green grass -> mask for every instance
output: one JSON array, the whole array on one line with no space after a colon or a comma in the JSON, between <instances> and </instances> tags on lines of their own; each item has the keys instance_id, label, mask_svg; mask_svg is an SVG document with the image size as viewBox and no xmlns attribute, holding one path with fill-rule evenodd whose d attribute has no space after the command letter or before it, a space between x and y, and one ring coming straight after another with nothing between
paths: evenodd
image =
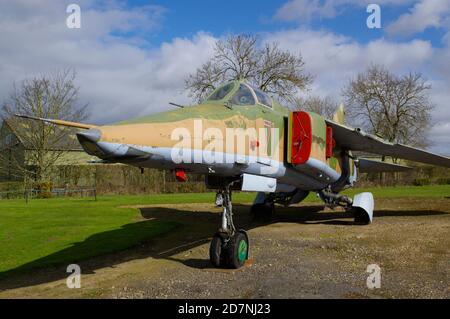
<instances>
[{"instance_id":1,"label":"green grass","mask_svg":"<svg viewBox=\"0 0 450 319\"><path fill-rule=\"evenodd\" d=\"M372 192L375 198L387 198L410 197L424 197L431 198L436 197L441 198L446 196L450 196L450 185L430 185L426 186L414 186L392 187L377 187L361 189L348 189L342 193L352 196L359 192L364 191Z\"/></svg>"},{"instance_id":2,"label":"green grass","mask_svg":"<svg viewBox=\"0 0 450 319\"><path fill-rule=\"evenodd\" d=\"M90 198L42 199L30 200L28 204L23 200L0 200L0 279L13 273L25 271L30 269L74 262L93 257L126 249L174 229L177 223L172 223L150 220L142 220L138 209L120 207L130 205L195 203L212 203L214 199L214 193L200 193L196 194L171 194L136 196L100 196L97 202ZM375 198L398 197L437 197L450 196L450 185L435 186L374 188L364 190L373 192ZM234 193L233 202L251 202L256 194L250 193ZM347 195L352 195L363 190L353 189L346 191ZM317 201L315 194L310 194L305 201Z\"/></svg>"}]
</instances>

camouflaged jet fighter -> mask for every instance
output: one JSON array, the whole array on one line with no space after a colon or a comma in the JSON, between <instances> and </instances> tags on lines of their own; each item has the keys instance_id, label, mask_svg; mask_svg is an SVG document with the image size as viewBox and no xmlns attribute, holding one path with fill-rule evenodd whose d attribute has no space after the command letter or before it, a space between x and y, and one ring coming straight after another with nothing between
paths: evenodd
<instances>
[{"instance_id":1,"label":"camouflaged jet fighter","mask_svg":"<svg viewBox=\"0 0 450 319\"><path fill-rule=\"evenodd\" d=\"M215 267L241 267L249 255L249 240L246 232L236 228L233 222L231 195L232 190L253 191L258 193L250 212L256 217L269 216L273 213L275 204L292 205L305 199L309 192L315 192L329 207L342 206L353 214L356 223L367 224L372 221L374 202L372 194L367 192L358 194L352 199L338 193L353 185L359 172L403 171L411 168L405 166L355 157L351 151L361 151L414 161L450 167L450 159L405 145L392 143L344 124L344 108L339 106L332 121L312 112L288 110L266 94L243 81L231 81L214 90L203 102L197 105L109 125L91 125L60 120L36 118L24 115L18 115L50 123L82 129L76 135L85 152L100 158L103 163L123 163L142 168L155 168L173 171L178 181L186 181L187 173L204 174L207 187L217 191L215 204L222 207L221 224L210 244L210 260Z\"/></svg>"}]
</instances>

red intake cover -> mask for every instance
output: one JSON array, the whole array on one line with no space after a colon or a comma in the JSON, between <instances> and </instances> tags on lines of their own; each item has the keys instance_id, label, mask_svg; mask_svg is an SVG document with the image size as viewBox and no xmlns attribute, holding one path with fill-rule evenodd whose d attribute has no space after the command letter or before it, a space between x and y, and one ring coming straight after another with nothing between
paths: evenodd
<instances>
[{"instance_id":1,"label":"red intake cover","mask_svg":"<svg viewBox=\"0 0 450 319\"><path fill-rule=\"evenodd\" d=\"M306 162L310 157L312 142L312 126L311 119L310 115L306 112L301 111L299 112L293 112L292 117L292 130L291 153L291 163L295 165L302 164Z\"/></svg>"},{"instance_id":2,"label":"red intake cover","mask_svg":"<svg viewBox=\"0 0 450 319\"><path fill-rule=\"evenodd\" d=\"M326 131L326 158L328 158L332 157L333 153L333 147L334 145L332 127L328 126L327 126Z\"/></svg>"}]
</instances>

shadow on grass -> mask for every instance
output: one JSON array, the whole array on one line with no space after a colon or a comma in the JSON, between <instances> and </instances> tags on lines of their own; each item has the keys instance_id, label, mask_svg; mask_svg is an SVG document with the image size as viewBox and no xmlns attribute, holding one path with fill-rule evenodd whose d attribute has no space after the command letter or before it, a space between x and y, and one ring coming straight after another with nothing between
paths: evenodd
<instances>
[{"instance_id":1,"label":"shadow on grass","mask_svg":"<svg viewBox=\"0 0 450 319\"><path fill-rule=\"evenodd\" d=\"M90 258L117 252L123 251L151 238L161 235L177 227L177 223L151 220L147 220L124 225L120 228L99 233L90 236L83 241L73 243L68 247L49 255L24 264L20 266L6 271L0 272L0 290L8 288L9 284L4 285L3 281L9 277L19 274L28 273L31 285L45 280L46 275L43 267L47 268L49 277L47 278L52 280L59 277L68 276L69 274L65 273L66 268L62 269L60 266L64 265L66 266L73 263L81 265L81 262ZM82 267L82 273L87 274L92 273L97 267L89 267ZM111 263L98 264L98 266L107 266ZM55 277L53 273L56 269L59 275ZM43 276L42 279L34 278L36 273L39 277ZM62 270L66 275L61 274ZM33 274L29 273L33 270ZM35 273L36 269L39 272Z\"/></svg>"},{"instance_id":2,"label":"shadow on grass","mask_svg":"<svg viewBox=\"0 0 450 319\"><path fill-rule=\"evenodd\" d=\"M67 278L66 267L70 264L75 263L80 265L82 274L92 274L98 269L106 267L112 267L123 262L151 257L156 258L163 258L179 262L189 267L200 269L211 268L207 255L204 259L193 259L183 260L173 257L179 253L188 250L208 242L221 221L217 212L198 212L172 208L158 207L140 208L141 214L145 221L127 224L118 229L95 234L67 248L12 269L0 273L0 290L4 290L40 284L57 280ZM250 205L241 205L237 204L233 206L235 223L241 228L249 230L264 225L275 223L285 223L347 225L353 225L353 217L348 213L342 211L336 212L319 212L324 209L323 205L316 205L284 208L279 207L273 220L266 223L257 223L252 220L249 213ZM395 216L420 216L443 215L448 213L437 211L397 211L381 210L374 213L374 218L381 218Z\"/></svg>"}]
</instances>

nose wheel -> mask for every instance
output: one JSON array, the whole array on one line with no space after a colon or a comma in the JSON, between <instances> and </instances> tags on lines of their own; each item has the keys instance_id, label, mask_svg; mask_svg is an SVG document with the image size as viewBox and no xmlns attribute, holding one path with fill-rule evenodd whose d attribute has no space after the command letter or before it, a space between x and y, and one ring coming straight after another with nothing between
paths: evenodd
<instances>
[{"instance_id":1,"label":"nose wheel","mask_svg":"<svg viewBox=\"0 0 450 319\"><path fill-rule=\"evenodd\" d=\"M228 266L236 269L242 267L248 258L249 247L249 243L247 234L243 231L238 231L231 239L228 244L227 250L228 256L227 260Z\"/></svg>"},{"instance_id":2,"label":"nose wheel","mask_svg":"<svg viewBox=\"0 0 450 319\"><path fill-rule=\"evenodd\" d=\"M227 268L239 268L243 266L249 255L249 241L247 233L243 230L236 230L232 218L232 211L230 187L228 186L222 191L217 193L216 200L216 204L223 206L222 219L222 223L221 227L215 235L214 235L210 245L210 260L213 266Z\"/></svg>"},{"instance_id":3,"label":"nose wheel","mask_svg":"<svg viewBox=\"0 0 450 319\"><path fill-rule=\"evenodd\" d=\"M210 260L213 266L219 268L232 268L236 269L243 266L249 255L249 242L248 237L245 231L240 230L230 237L228 234L220 233L216 233L213 238L210 245Z\"/></svg>"}]
</instances>

